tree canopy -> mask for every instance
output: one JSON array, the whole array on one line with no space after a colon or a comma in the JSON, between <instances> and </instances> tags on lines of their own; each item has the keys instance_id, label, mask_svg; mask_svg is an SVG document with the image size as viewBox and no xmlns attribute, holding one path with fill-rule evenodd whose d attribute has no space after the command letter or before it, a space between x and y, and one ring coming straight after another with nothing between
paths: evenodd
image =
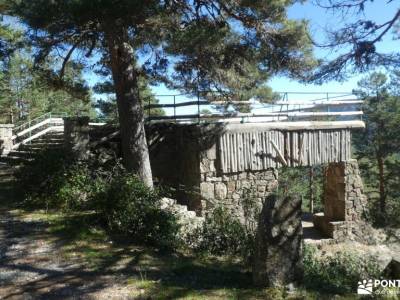
<instances>
[{"instance_id":1,"label":"tree canopy","mask_svg":"<svg viewBox=\"0 0 400 300\"><path fill-rule=\"evenodd\" d=\"M1 54L2 58L0 66L0 118L3 123L17 123L32 119L46 112L63 112L71 114L83 113L87 114L91 112L90 93L82 77L82 67L76 63L70 62L66 67L65 78L62 84L55 79L53 70L57 64L57 60L53 55L49 57L46 63L39 68L35 67L32 57L32 50L28 43L23 37L23 31L15 29L8 25L0 24L0 40L3 41Z\"/></svg>"},{"instance_id":2,"label":"tree canopy","mask_svg":"<svg viewBox=\"0 0 400 300\"><path fill-rule=\"evenodd\" d=\"M286 7L298 1L127 1L91 0L69 1L52 1L48 0L28 1L5 1L8 13L20 17L31 30L30 37L38 50L36 57L39 62L56 49L62 53L65 60L73 58L73 51L81 51L82 58L98 53L107 61L108 52L105 37L115 27L128 27L125 38L133 48L133 56L141 56L140 72L156 80L167 83L169 87L182 88L188 91L218 91L240 96L246 93L246 99L253 94L261 93L258 87L263 86L271 74L283 73L296 78L302 77L305 71L309 71L314 64L311 53L311 44L307 34L307 22L288 20L286 14ZM63 67L59 71L62 76Z\"/></svg>"},{"instance_id":3,"label":"tree canopy","mask_svg":"<svg viewBox=\"0 0 400 300\"><path fill-rule=\"evenodd\" d=\"M152 185L150 164L145 136L143 110L138 78L143 77L152 83L161 82L170 87L184 90L192 93L214 91L233 98L238 95L248 95L260 93L260 89L265 89L265 82L272 74L284 74L294 78L303 78L315 65L312 53L312 47L308 34L306 21L289 20L286 13L287 7L299 1L293 0L248 1L238 0L191 0L156 1L118 0L36 0L1 0L0 5L5 13L20 18L29 29L29 38L36 50L36 63L43 63L50 54L58 53L63 60L59 69L59 78L63 77L68 60L77 60L90 65L89 57L95 60L100 71L111 73L116 95L125 167L139 175L148 186Z\"/></svg>"}]
</instances>

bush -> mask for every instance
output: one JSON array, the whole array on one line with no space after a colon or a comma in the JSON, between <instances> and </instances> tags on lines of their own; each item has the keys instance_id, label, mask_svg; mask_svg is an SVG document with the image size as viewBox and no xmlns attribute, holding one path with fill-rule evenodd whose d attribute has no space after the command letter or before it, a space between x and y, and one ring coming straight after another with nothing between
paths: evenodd
<instances>
[{"instance_id":1,"label":"bush","mask_svg":"<svg viewBox=\"0 0 400 300\"><path fill-rule=\"evenodd\" d=\"M37 156L35 160L25 165L18 174L19 181L23 188L25 199L25 204L40 208L70 210L95 209L99 216L108 226L112 230L129 236L138 241L158 246L162 248L172 248L178 245L177 233L179 229L174 216L160 208L160 197L158 193L148 188L136 177L126 173L118 161L106 168L100 167L95 162L80 162L76 161L62 150L45 150Z\"/></svg>"},{"instance_id":2,"label":"bush","mask_svg":"<svg viewBox=\"0 0 400 300\"><path fill-rule=\"evenodd\" d=\"M175 216L171 213L161 209L160 204L160 197L158 193L148 188L135 176L123 173L114 177L107 185L103 192L98 193L96 197L96 208L111 230L121 233L144 243L164 248L172 249L178 246L178 240L177 235L179 228Z\"/></svg>"},{"instance_id":3,"label":"bush","mask_svg":"<svg viewBox=\"0 0 400 300\"><path fill-rule=\"evenodd\" d=\"M378 278L379 272L378 266L374 263L370 261L368 257L362 257L354 253L346 252L338 252L331 256L319 257L316 252L316 248L308 245L306 245L304 251L304 256L303 260L304 264L304 281L306 288L314 289L325 292L334 293L339 293L354 292L358 281L371 278Z\"/></svg>"},{"instance_id":4,"label":"bush","mask_svg":"<svg viewBox=\"0 0 400 300\"><path fill-rule=\"evenodd\" d=\"M197 232L199 243L197 247L197 250L216 255L238 255L247 260L252 256L254 244L254 233L246 228L238 219L234 217L225 209L221 207L216 207L211 213L207 214L203 227Z\"/></svg>"},{"instance_id":5,"label":"bush","mask_svg":"<svg viewBox=\"0 0 400 300\"><path fill-rule=\"evenodd\" d=\"M391 227L400 228L400 203L399 198L394 199L387 197L386 200L386 213L382 213L380 207L379 199L371 197L368 202L368 212L366 217L374 226L379 227Z\"/></svg>"},{"instance_id":6,"label":"bush","mask_svg":"<svg viewBox=\"0 0 400 300\"><path fill-rule=\"evenodd\" d=\"M53 205L65 210L70 210L89 209L93 208L92 200L98 192L102 190L103 186L103 181L101 177L91 174L89 167L85 164L75 164L68 169L62 176L54 179L55 182L58 182L57 186L51 198L53 201Z\"/></svg>"},{"instance_id":7,"label":"bush","mask_svg":"<svg viewBox=\"0 0 400 300\"><path fill-rule=\"evenodd\" d=\"M94 175L87 163L77 162L62 149L46 149L41 152L31 161L25 164L17 173L17 178L23 192L26 205L33 207L69 210L86 208L91 203L89 201L101 186L101 178Z\"/></svg>"},{"instance_id":8,"label":"bush","mask_svg":"<svg viewBox=\"0 0 400 300\"><path fill-rule=\"evenodd\" d=\"M19 184L21 185L24 196L29 197L38 195L47 194L53 189L53 184L54 182L53 177L58 174L63 174L64 171L69 159L68 155L64 151L57 149L49 149L40 152L36 155L34 160L25 163L22 168L20 168L16 174Z\"/></svg>"}]
</instances>

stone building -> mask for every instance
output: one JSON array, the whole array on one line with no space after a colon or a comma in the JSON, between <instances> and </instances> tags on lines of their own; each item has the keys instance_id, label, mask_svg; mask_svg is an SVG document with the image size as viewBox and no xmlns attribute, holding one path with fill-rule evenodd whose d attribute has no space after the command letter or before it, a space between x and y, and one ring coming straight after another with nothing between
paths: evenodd
<instances>
[{"instance_id":1,"label":"stone building","mask_svg":"<svg viewBox=\"0 0 400 300\"><path fill-rule=\"evenodd\" d=\"M277 187L279 168L283 166L294 167L298 166L327 165L325 177L324 196L324 213L316 214L313 219L315 225L325 236L338 240L351 237L362 240L364 224L362 218L366 203L366 198L363 194L362 182L356 161L351 158L351 129L364 127L363 122L355 121L347 122L307 122L248 124L213 125L201 124L154 124L148 128L153 174L159 181L174 188L176 198L190 209L196 211L198 215L203 215L217 206L225 207L242 220L250 219L262 206L263 201Z\"/></svg>"}]
</instances>

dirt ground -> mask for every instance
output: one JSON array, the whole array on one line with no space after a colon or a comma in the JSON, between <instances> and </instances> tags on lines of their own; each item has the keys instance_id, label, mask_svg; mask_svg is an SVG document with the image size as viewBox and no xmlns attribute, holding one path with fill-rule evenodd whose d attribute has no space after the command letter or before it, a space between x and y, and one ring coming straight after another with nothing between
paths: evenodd
<instances>
[{"instance_id":1,"label":"dirt ground","mask_svg":"<svg viewBox=\"0 0 400 300\"><path fill-rule=\"evenodd\" d=\"M224 261L214 258L201 259L184 254L173 254L163 255L150 249L129 244L118 244L96 228L90 228L90 222L85 223L85 215L63 215L19 209L12 201L16 198L12 186L0 182L0 299L274 299L267 296L272 292L253 288L250 272L234 261ZM400 236L397 232L392 238L390 245L368 246L352 243L348 245L319 245L321 252L326 253L354 249L362 253L373 253L384 263L389 255L400 255ZM332 294L322 298L320 294L308 291L302 291L291 299L331 299ZM312 233L306 236L310 243L316 243L319 237Z\"/></svg>"},{"instance_id":2,"label":"dirt ground","mask_svg":"<svg viewBox=\"0 0 400 300\"><path fill-rule=\"evenodd\" d=\"M66 260L46 233L46 224L32 220L20 219L17 214L7 211L3 208L0 212L0 299L76 299L125 299L134 298L138 291L128 285L125 278L121 274L103 273L88 270L77 260Z\"/></svg>"}]
</instances>

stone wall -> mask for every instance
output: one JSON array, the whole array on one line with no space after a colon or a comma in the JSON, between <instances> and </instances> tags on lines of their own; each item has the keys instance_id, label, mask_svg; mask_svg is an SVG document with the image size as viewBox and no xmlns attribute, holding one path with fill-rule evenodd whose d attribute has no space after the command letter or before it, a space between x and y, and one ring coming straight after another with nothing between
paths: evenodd
<instances>
[{"instance_id":1,"label":"stone wall","mask_svg":"<svg viewBox=\"0 0 400 300\"><path fill-rule=\"evenodd\" d=\"M190 125L168 124L153 124L146 127L146 131L149 148L152 171L156 182L171 189L171 197L178 200L179 204L187 205L190 210L201 212L199 189L200 184L199 147L199 129L195 126Z\"/></svg>"},{"instance_id":2,"label":"stone wall","mask_svg":"<svg viewBox=\"0 0 400 300\"><path fill-rule=\"evenodd\" d=\"M254 171L231 173L223 173L219 166L218 148L216 141L211 147L200 153L200 169L201 181L200 185L201 205L204 211L211 211L215 206L221 205L230 210L241 219L248 219L255 215L257 211L261 210L262 204L268 194L269 194L277 187L278 181L278 177L277 170L272 168L262 171Z\"/></svg>"},{"instance_id":3,"label":"stone wall","mask_svg":"<svg viewBox=\"0 0 400 300\"><path fill-rule=\"evenodd\" d=\"M12 136L12 130L14 126L13 124L0 124L0 146L1 154L3 155L7 155L10 150L11 150L13 145Z\"/></svg>"},{"instance_id":4,"label":"stone wall","mask_svg":"<svg viewBox=\"0 0 400 300\"><path fill-rule=\"evenodd\" d=\"M89 155L89 146L90 138L89 134L90 130L89 125L89 117L65 117L64 120L64 138L65 148L69 151L79 159L87 159Z\"/></svg>"},{"instance_id":5,"label":"stone wall","mask_svg":"<svg viewBox=\"0 0 400 300\"><path fill-rule=\"evenodd\" d=\"M366 207L367 198L363 193L363 186L358 165L357 160L353 159L345 162L333 163L328 165L325 176L324 191L324 213L314 214L314 224L317 228L328 236L337 240L352 239L363 241L368 238L370 229L364 221L363 217Z\"/></svg>"},{"instance_id":6,"label":"stone wall","mask_svg":"<svg viewBox=\"0 0 400 300\"><path fill-rule=\"evenodd\" d=\"M203 215L217 206L223 206L242 219L246 219L256 210L261 209L263 200L277 185L277 172L274 168L261 171L249 171L233 173L222 173L218 147L219 136L224 133L224 127L220 125L195 124L190 125L184 124L163 124L154 124L147 127L147 131L153 175L161 183L174 189L173 197L180 203L187 205L190 210L196 211L198 215Z\"/></svg>"}]
</instances>

